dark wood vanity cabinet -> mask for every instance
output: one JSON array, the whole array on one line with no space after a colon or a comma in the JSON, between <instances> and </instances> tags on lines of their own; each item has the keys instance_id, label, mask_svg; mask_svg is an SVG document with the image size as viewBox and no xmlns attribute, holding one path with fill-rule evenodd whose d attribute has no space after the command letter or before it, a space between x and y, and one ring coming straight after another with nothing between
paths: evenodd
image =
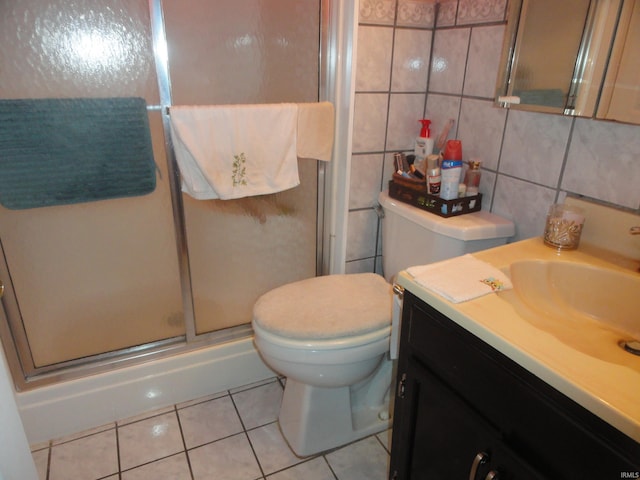
<instances>
[{"instance_id":1,"label":"dark wood vanity cabinet","mask_svg":"<svg viewBox=\"0 0 640 480\"><path fill-rule=\"evenodd\" d=\"M410 293L405 290L394 412L391 462L389 478L398 480L463 479L483 480L562 479L601 480L627 478L640 478L640 444L617 430L544 382Z\"/></svg>"}]
</instances>

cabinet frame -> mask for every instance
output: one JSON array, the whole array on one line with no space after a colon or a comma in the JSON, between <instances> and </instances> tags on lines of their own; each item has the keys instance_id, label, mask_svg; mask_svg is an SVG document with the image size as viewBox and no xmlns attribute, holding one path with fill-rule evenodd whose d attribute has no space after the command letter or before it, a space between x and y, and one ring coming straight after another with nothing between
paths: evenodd
<instances>
[{"instance_id":1,"label":"cabinet frame","mask_svg":"<svg viewBox=\"0 0 640 480\"><path fill-rule=\"evenodd\" d=\"M502 479L557 478L631 478L640 471L640 444L613 427L409 292L405 289L394 413L391 461L389 479L425 479L424 472L417 468L416 456L425 456L430 444L448 432L420 432L420 407L430 403L423 399L419 379L426 375L432 376L467 407L466 415L475 414L494 434L488 435L487 445L479 445L478 450L490 449L494 459L497 451L504 457L513 457L502 462ZM485 478L486 467L494 466L489 459L475 478ZM432 473L428 478L453 478ZM474 459L472 455L468 460L469 473Z\"/></svg>"}]
</instances>

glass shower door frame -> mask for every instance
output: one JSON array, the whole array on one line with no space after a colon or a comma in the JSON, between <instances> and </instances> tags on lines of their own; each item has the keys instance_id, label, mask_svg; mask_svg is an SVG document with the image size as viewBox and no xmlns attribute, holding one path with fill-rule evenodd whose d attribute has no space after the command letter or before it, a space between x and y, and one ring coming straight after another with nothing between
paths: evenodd
<instances>
[{"instance_id":1,"label":"glass shower door frame","mask_svg":"<svg viewBox=\"0 0 640 480\"><path fill-rule=\"evenodd\" d=\"M150 106L149 110L160 110L165 133L166 161L171 181L170 186L185 323L185 335L175 337L47 366L36 367L30 352L29 343L18 302L13 290L7 263L0 238L0 276L5 282L5 291L1 302L4 308L0 309L0 335L16 387L20 391L105 371L121 366L125 366L177 354L212 345L250 336L252 332L249 324L229 328L219 331L197 334L196 329L189 265L189 254L186 241L186 229L182 198L181 183L169 130L169 117L171 105L171 91L162 5L162 0L149 0L154 51L160 94L160 105ZM318 162L316 261L316 274L327 273L327 232L325 228L327 202L332 201L325 194L329 176L325 162ZM328 79L331 74L328 64L335 59L330 52L330 33L323 23L332 19L327 14L332 7L332 0L321 0L319 70L319 99L326 99L330 88Z\"/></svg>"}]
</instances>

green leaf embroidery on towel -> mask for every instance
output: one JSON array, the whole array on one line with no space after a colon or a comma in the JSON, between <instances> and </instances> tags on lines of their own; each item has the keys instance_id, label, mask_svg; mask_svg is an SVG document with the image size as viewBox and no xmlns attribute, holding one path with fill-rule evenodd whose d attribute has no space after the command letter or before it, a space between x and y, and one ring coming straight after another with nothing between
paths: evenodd
<instances>
[{"instance_id":1,"label":"green leaf embroidery on towel","mask_svg":"<svg viewBox=\"0 0 640 480\"><path fill-rule=\"evenodd\" d=\"M239 185L247 185L246 174L246 166L245 168L246 158L244 152L239 155L234 155L234 160L233 165L232 176L233 186L235 187Z\"/></svg>"},{"instance_id":2,"label":"green leaf embroidery on towel","mask_svg":"<svg viewBox=\"0 0 640 480\"><path fill-rule=\"evenodd\" d=\"M493 277L489 277L485 279L481 279L480 282L485 284L489 286L493 291L501 291L505 289L505 287L504 283L500 280Z\"/></svg>"}]
</instances>

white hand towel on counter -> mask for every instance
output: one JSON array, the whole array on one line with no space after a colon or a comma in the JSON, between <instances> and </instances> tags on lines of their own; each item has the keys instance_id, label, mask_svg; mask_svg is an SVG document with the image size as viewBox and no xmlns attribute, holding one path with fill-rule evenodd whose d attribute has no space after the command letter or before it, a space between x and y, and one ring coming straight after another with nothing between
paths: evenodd
<instances>
[{"instance_id":1,"label":"white hand towel on counter","mask_svg":"<svg viewBox=\"0 0 640 480\"><path fill-rule=\"evenodd\" d=\"M170 115L172 136L178 165L182 176L182 191L197 199L231 199L279 192L299 185L296 150L298 109L297 104L275 104L204 106L172 106Z\"/></svg>"},{"instance_id":2,"label":"white hand towel on counter","mask_svg":"<svg viewBox=\"0 0 640 480\"><path fill-rule=\"evenodd\" d=\"M302 103L298 104L299 109L298 114L297 156L301 158L310 158L325 161L330 161L332 154L334 131L334 110L333 105L329 102L321 102L319 103Z\"/></svg>"},{"instance_id":3,"label":"white hand towel on counter","mask_svg":"<svg viewBox=\"0 0 640 480\"><path fill-rule=\"evenodd\" d=\"M497 291L511 289L512 285L510 280L502 271L483 261L477 259L470 254L426 265L410 267L406 271L413 276L415 281L422 286L439 294L453 303L458 303L473 299Z\"/></svg>"}]
</instances>

